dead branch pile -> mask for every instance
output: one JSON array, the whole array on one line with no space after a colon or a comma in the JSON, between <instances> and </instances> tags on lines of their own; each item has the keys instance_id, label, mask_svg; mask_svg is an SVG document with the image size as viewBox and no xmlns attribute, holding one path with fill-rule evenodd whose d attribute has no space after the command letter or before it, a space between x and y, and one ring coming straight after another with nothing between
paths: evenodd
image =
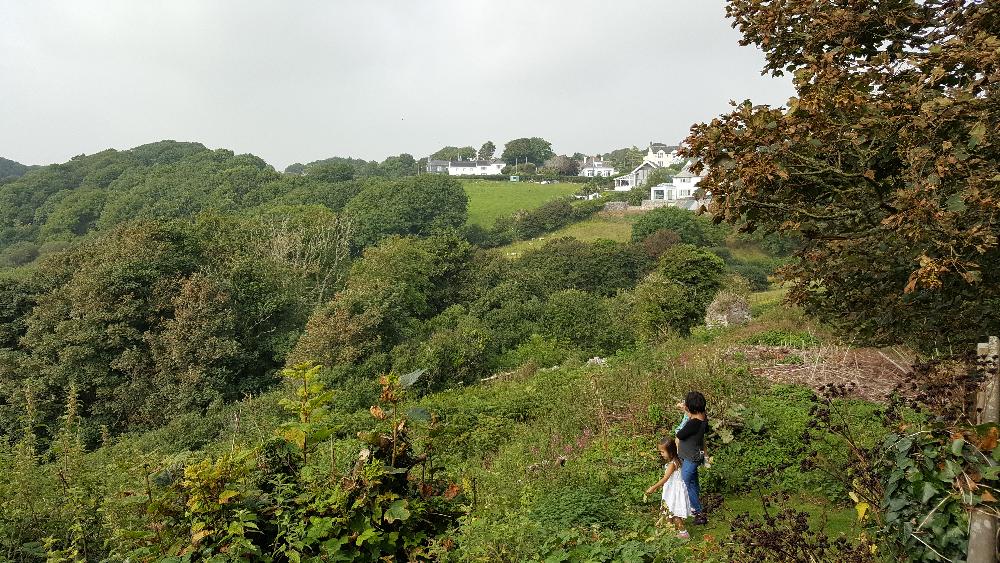
<instances>
[{"instance_id":1,"label":"dead branch pile","mask_svg":"<svg viewBox=\"0 0 1000 563\"><path fill-rule=\"evenodd\" d=\"M883 401L912 377L911 372L912 359L905 350L896 349L854 348L839 346L827 346L805 349L777 346L748 345L731 348L726 352L729 359L741 359L750 363L752 373L776 383L797 384L817 389L829 384L837 385L844 384L853 389L853 393L860 398L872 401Z\"/></svg>"}]
</instances>

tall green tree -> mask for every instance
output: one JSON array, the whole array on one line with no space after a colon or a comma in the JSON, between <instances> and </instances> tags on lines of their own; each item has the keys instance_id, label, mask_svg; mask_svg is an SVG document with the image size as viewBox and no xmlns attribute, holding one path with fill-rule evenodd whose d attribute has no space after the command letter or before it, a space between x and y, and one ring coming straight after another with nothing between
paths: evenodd
<instances>
[{"instance_id":1,"label":"tall green tree","mask_svg":"<svg viewBox=\"0 0 1000 563\"><path fill-rule=\"evenodd\" d=\"M554 156L550 142L538 137L532 137L530 138L520 138L509 141L505 146L501 157L507 164L512 164L528 162L540 167L546 160Z\"/></svg>"},{"instance_id":2,"label":"tall green tree","mask_svg":"<svg viewBox=\"0 0 1000 563\"><path fill-rule=\"evenodd\" d=\"M605 155L605 162L615 168L619 174L626 174L642 163L645 152L633 146L614 150Z\"/></svg>"},{"instance_id":3,"label":"tall green tree","mask_svg":"<svg viewBox=\"0 0 1000 563\"><path fill-rule=\"evenodd\" d=\"M481 147L476 157L481 160L492 160L495 154L496 148L495 144L491 141L486 141Z\"/></svg>"},{"instance_id":4,"label":"tall green tree","mask_svg":"<svg viewBox=\"0 0 1000 563\"><path fill-rule=\"evenodd\" d=\"M376 244L387 235L426 235L442 230L461 227L466 222L468 198L461 184L455 179L439 175L422 175L398 180L371 182L347 204L344 212L351 221L355 234L355 248L359 249Z\"/></svg>"},{"instance_id":5,"label":"tall green tree","mask_svg":"<svg viewBox=\"0 0 1000 563\"><path fill-rule=\"evenodd\" d=\"M310 178L325 182L339 182L348 181L354 179L356 168L350 164L345 162L322 162L311 166L306 169Z\"/></svg>"},{"instance_id":6,"label":"tall green tree","mask_svg":"<svg viewBox=\"0 0 1000 563\"><path fill-rule=\"evenodd\" d=\"M379 166L379 175L383 177L392 178L398 178L416 175L417 171L417 163L413 156L406 153L399 154L401 155L387 157Z\"/></svg>"},{"instance_id":7,"label":"tall green tree","mask_svg":"<svg viewBox=\"0 0 1000 563\"><path fill-rule=\"evenodd\" d=\"M476 158L477 153L476 149L470 146L460 147L446 146L432 154L429 158L439 160L471 160Z\"/></svg>"},{"instance_id":8,"label":"tall green tree","mask_svg":"<svg viewBox=\"0 0 1000 563\"><path fill-rule=\"evenodd\" d=\"M579 161L570 158L564 155L557 155L546 160L543 168L543 172L548 172L556 175L567 176L574 176L578 174L580 165Z\"/></svg>"},{"instance_id":9,"label":"tall green tree","mask_svg":"<svg viewBox=\"0 0 1000 563\"><path fill-rule=\"evenodd\" d=\"M1000 196L1000 146L995 139L1000 116L1000 6L995 2L937 0L861 1L848 8L830 2L732 0L726 10L747 43L758 46L766 56L765 73L791 76L797 93L784 108L741 102L729 113L693 128L684 156L696 158L708 175L699 185L713 193L713 213L748 230L782 231L801 235L804 242L795 265L787 270L792 299L848 332L875 343L910 342L922 349L966 349L982 335L1000 332L996 305L1000 300L1000 239L995 203Z\"/></svg>"}]
</instances>

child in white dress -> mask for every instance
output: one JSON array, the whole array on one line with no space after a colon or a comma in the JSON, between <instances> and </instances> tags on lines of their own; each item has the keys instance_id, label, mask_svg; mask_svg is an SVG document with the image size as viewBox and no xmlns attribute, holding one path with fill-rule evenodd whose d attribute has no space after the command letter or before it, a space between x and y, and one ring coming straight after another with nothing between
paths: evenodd
<instances>
[{"instance_id":1,"label":"child in white dress","mask_svg":"<svg viewBox=\"0 0 1000 563\"><path fill-rule=\"evenodd\" d=\"M684 526L684 520L690 516L692 511L686 486L682 478L680 468L680 458L678 457L676 444L672 438L668 438L659 443L657 448L662 458L666 461L663 477L653 485L646 490L646 495L652 494L657 488L662 488L661 501L661 517L658 524L668 517L678 532L678 538L688 538L689 535Z\"/></svg>"}]
</instances>

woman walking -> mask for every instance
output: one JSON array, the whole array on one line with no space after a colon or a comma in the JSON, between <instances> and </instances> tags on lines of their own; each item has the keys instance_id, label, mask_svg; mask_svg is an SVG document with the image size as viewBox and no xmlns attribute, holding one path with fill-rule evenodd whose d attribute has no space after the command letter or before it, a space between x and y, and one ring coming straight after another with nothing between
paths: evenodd
<instances>
[{"instance_id":1,"label":"woman walking","mask_svg":"<svg viewBox=\"0 0 1000 563\"><path fill-rule=\"evenodd\" d=\"M707 430L706 401L702 393L693 390L687 394L684 400L684 411L688 420L676 433L678 444L678 456L681 460L681 475L686 486L694 516L694 524L707 524L707 517L704 513L699 498L700 491L698 479L698 467L705 461L705 435Z\"/></svg>"}]
</instances>

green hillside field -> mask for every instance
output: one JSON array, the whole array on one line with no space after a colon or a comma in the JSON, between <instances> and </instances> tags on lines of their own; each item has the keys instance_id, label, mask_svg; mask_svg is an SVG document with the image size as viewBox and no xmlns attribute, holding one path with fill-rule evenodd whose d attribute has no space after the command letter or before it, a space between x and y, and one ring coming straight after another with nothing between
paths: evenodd
<instances>
[{"instance_id":1,"label":"green hillside field","mask_svg":"<svg viewBox=\"0 0 1000 563\"><path fill-rule=\"evenodd\" d=\"M533 209L548 201L564 196L573 194L580 189L580 184L562 183L543 185L537 183L482 180L461 180L469 199L468 212L468 223L488 227L499 217L521 209Z\"/></svg>"},{"instance_id":2,"label":"green hillside field","mask_svg":"<svg viewBox=\"0 0 1000 563\"><path fill-rule=\"evenodd\" d=\"M632 226L640 215L614 215L603 212L588 219L567 226L554 232L533 239L516 242L504 248L512 255L518 255L528 250L539 248L549 240L566 237L576 238L582 241L590 242L600 239L605 239L623 242L631 240Z\"/></svg>"}]
</instances>

